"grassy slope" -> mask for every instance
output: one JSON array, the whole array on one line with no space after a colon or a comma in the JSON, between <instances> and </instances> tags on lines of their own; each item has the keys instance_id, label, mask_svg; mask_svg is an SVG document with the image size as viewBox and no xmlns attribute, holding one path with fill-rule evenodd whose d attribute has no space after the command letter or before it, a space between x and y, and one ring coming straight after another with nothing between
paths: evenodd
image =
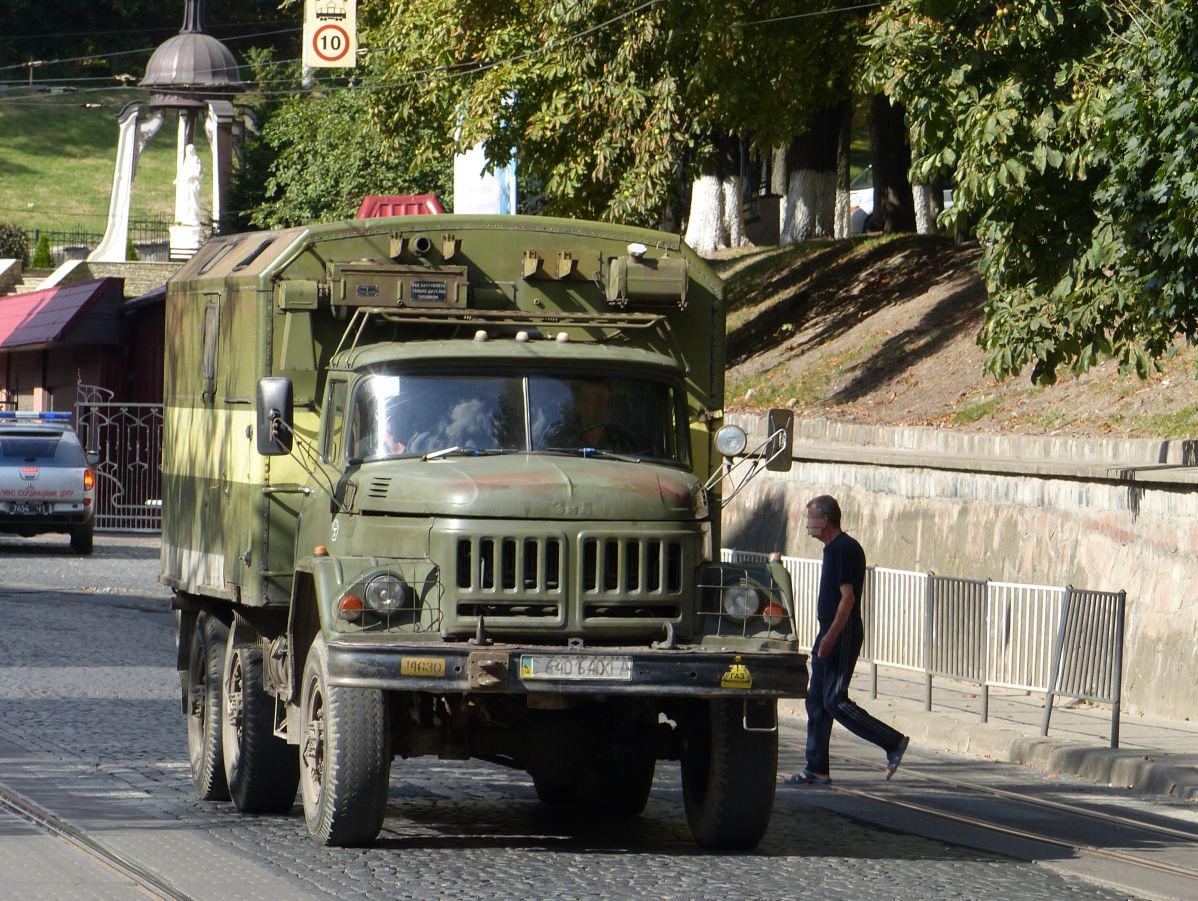
<instances>
[{"instance_id":1,"label":"grassy slope","mask_svg":"<svg viewBox=\"0 0 1198 901\"><path fill-rule=\"evenodd\" d=\"M1025 377L998 382L983 372L984 352L975 344L986 295L976 273L977 247L957 246L943 238L904 235L839 242L813 242L793 249L755 248L714 261L724 276L729 307L727 405L729 409L759 409L777 405L793 407L803 415L871 424L918 425L1038 434L1145 437L1182 437L1198 435L1198 410L1193 391L1198 349L1183 348L1147 381L1119 373L1111 360L1077 379L1064 372L1056 386L1036 387Z\"/></svg>"},{"instance_id":2,"label":"grassy slope","mask_svg":"<svg viewBox=\"0 0 1198 901\"><path fill-rule=\"evenodd\" d=\"M127 102L146 98L141 92L115 90L104 93L83 92L18 98L14 93L0 93L0 221L13 222L26 229L105 231L118 139L116 116ZM157 217L173 218L177 123L173 114L168 114L161 128L142 154L134 183L131 214L134 218ZM204 163L206 191L211 170L208 145L201 131L196 147ZM101 103L100 109L83 108L84 103Z\"/></svg>"}]
</instances>

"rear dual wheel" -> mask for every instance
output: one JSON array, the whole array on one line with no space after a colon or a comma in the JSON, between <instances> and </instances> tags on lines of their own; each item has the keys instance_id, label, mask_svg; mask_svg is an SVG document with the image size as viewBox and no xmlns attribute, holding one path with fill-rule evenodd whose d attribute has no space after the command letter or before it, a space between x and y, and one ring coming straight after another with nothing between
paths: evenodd
<instances>
[{"instance_id":1,"label":"rear dual wheel","mask_svg":"<svg viewBox=\"0 0 1198 901\"><path fill-rule=\"evenodd\" d=\"M200 612L190 637L185 699L186 703L189 761L197 797L204 801L229 800L229 794L225 774L221 741L221 680L228 633L228 627L209 612Z\"/></svg>"},{"instance_id":2,"label":"rear dual wheel","mask_svg":"<svg viewBox=\"0 0 1198 901\"><path fill-rule=\"evenodd\" d=\"M655 772L655 758L646 754L634 752L622 754L609 754L592 762L586 775L572 779L552 779L534 774L533 780L538 799L549 806L565 808L577 808L596 815L618 818L634 818L642 813L649 797Z\"/></svg>"},{"instance_id":3,"label":"rear dual wheel","mask_svg":"<svg viewBox=\"0 0 1198 901\"><path fill-rule=\"evenodd\" d=\"M297 749L274 735L275 700L265 690L263 680L263 653L256 634L239 620L229 635L225 658L222 698L221 735L225 774L229 792L238 810L248 813L285 813L293 807L299 779L299 763Z\"/></svg>"}]
</instances>

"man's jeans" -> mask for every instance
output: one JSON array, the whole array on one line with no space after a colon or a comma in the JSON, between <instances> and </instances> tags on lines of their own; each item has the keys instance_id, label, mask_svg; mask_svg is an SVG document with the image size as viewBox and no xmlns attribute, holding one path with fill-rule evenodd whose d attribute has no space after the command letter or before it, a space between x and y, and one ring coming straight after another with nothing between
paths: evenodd
<instances>
[{"instance_id":1,"label":"man's jeans","mask_svg":"<svg viewBox=\"0 0 1198 901\"><path fill-rule=\"evenodd\" d=\"M849 699L848 688L863 642L862 628L850 618L830 655L819 658L813 653L810 659L810 677L806 702L808 725L806 753L807 769L814 774L830 774L829 745L833 720L854 734L877 745L889 754L897 749L903 738L902 734L873 717ZM824 631L821 627L816 646L822 641Z\"/></svg>"}]
</instances>

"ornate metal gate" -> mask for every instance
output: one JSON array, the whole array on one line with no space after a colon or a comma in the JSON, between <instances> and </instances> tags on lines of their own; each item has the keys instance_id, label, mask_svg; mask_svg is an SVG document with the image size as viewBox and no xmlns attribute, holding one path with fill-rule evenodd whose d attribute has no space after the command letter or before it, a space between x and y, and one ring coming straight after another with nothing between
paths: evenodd
<instances>
[{"instance_id":1,"label":"ornate metal gate","mask_svg":"<svg viewBox=\"0 0 1198 901\"><path fill-rule=\"evenodd\" d=\"M80 384L75 409L76 429L85 448L100 455L95 467L97 481L96 504L96 530L154 532L161 529L161 468L163 420L161 404L113 402L113 392L99 387Z\"/></svg>"}]
</instances>

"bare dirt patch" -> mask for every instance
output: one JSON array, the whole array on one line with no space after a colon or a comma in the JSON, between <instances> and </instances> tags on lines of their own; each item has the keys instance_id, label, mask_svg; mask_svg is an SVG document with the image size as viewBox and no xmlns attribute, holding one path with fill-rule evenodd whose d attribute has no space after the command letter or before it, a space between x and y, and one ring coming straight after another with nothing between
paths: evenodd
<instances>
[{"instance_id":1,"label":"bare dirt patch","mask_svg":"<svg viewBox=\"0 0 1198 901\"><path fill-rule=\"evenodd\" d=\"M842 242L813 242L794 248L751 249L721 254L712 261L725 278L728 310L727 408L746 410L788 406L803 414L836 420L879 425L918 425L1020 433L1136 437L1178 437L1198 434L1198 404L1193 394L1198 352L1188 347L1164 363L1162 372L1146 380L1118 372L1115 362L1107 361L1079 378L1063 372L1056 386L1036 387L1024 376L1000 382L984 372L985 352L976 344L987 294L977 274L978 248L935 236L902 235Z\"/></svg>"}]
</instances>

